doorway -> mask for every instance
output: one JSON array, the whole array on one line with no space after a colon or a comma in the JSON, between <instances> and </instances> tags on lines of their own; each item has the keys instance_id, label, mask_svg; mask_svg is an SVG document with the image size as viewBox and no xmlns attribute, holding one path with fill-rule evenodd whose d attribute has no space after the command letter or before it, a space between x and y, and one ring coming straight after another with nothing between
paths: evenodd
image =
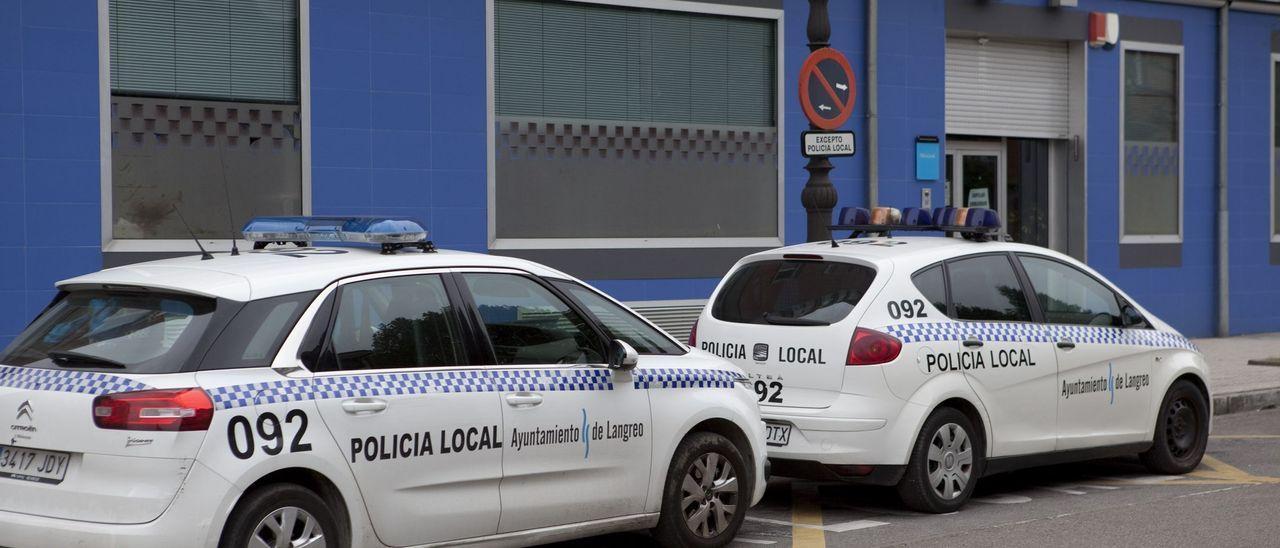
<instances>
[{"instance_id":1,"label":"doorway","mask_svg":"<svg viewBox=\"0 0 1280 548\"><path fill-rule=\"evenodd\" d=\"M955 207L983 207L997 210L1005 232L1017 242L1049 247L1059 238L1051 238L1050 192L1051 168L1051 141L1043 139L970 139L949 136L947 141L945 193L948 205Z\"/></svg>"}]
</instances>

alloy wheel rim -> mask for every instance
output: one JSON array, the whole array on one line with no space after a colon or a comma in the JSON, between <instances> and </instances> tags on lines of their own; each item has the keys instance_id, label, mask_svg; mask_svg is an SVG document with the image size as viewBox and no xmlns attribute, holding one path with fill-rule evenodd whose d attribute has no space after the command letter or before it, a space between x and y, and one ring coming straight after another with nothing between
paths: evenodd
<instances>
[{"instance_id":1,"label":"alloy wheel rim","mask_svg":"<svg viewBox=\"0 0 1280 548\"><path fill-rule=\"evenodd\" d=\"M248 548L325 548L326 542L323 530L317 519L304 509L291 506L276 509L261 520L254 529L248 544Z\"/></svg>"},{"instance_id":2,"label":"alloy wheel rim","mask_svg":"<svg viewBox=\"0 0 1280 548\"><path fill-rule=\"evenodd\" d=\"M1189 455L1194 447L1199 426L1199 421L1192 404L1183 397L1170 403L1167 411L1165 428L1167 445L1172 455L1180 459Z\"/></svg>"},{"instance_id":3,"label":"alloy wheel rim","mask_svg":"<svg viewBox=\"0 0 1280 548\"><path fill-rule=\"evenodd\" d=\"M714 538L728 529L737 512L739 484L735 469L730 461L719 453L711 452L702 455L693 461L687 470L682 482L681 493L681 508L688 527L693 533L703 538Z\"/></svg>"},{"instance_id":4,"label":"alloy wheel rim","mask_svg":"<svg viewBox=\"0 0 1280 548\"><path fill-rule=\"evenodd\" d=\"M954 423L947 423L937 430L930 440L926 465L930 485L936 494L944 500L954 500L962 494L969 483L973 470L973 448L971 440L966 431L960 426Z\"/></svg>"}]
</instances>

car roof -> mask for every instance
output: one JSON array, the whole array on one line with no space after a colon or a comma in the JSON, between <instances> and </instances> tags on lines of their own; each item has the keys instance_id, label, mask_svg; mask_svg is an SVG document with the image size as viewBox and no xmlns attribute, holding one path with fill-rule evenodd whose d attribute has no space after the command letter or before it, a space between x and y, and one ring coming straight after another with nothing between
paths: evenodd
<instances>
[{"instance_id":1,"label":"car roof","mask_svg":"<svg viewBox=\"0 0 1280 548\"><path fill-rule=\"evenodd\" d=\"M362 247L333 247L301 248L281 247L259 251L244 251L238 256L217 253L212 260L201 260L198 255L140 263L107 269L61 281L56 284L60 289L73 289L79 286L119 285L145 287L243 301L321 289L339 279L365 274L389 271L428 268L470 267L511 268L542 276L575 279L566 274L527 260L476 253L444 250L428 253L408 251L385 255L376 248Z\"/></svg>"},{"instance_id":2,"label":"car roof","mask_svg":"<svg viewBox=\"0 0 1280 548\"><path fill-rule=\"evenodd\" d=\"M995 241L980 242L957 238L925 236L891 237L878 236L837 240L838 246L833 248L830 240L804 243L770 250L744 257L743 262L789 254L808 254L837 259L852 259L877 265L888 264L902 266L910 271L943 260L963 255L992 252L1023 252L1040 254L1066 260L1074 264L1080 264L1065 255L1046 248L1025 244Z\"/></svg>"}]
</instances>

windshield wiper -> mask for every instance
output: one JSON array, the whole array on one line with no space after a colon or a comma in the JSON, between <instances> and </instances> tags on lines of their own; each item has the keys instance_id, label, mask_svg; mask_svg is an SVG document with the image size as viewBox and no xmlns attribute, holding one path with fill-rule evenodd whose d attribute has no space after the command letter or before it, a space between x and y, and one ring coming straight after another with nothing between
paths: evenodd
<instances>
[{"instance_id":1,"label":"windshield wiper","mask_svg":"<svg viewBox=\"0 0 1280 548\"><path fill-rule=\"evenodd\" d=\"M765 313L762 318L768 323L774 325L809 326L828 326L831 322L811 319L775 316L769 313Z\"/></svg>"},{"instance_id":2,"label":"windshield wiper","mask_svg":"<svg viewBox=\"0 0 1280 548\"><path fill-rule=\"evenodd\" d=\"M60 367L90 366L93 367L106 367L122 369L128 368L126 364L107 358L71 351L50 351L45 355Z\"/></svg>"}]
</instances>

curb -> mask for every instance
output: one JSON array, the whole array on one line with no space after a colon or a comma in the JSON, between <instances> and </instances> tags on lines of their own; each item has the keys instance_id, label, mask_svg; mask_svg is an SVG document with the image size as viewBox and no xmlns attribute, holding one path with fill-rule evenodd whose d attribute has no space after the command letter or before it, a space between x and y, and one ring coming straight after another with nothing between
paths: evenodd
<instances>
[{"instance_id":1,"label":"curb","mask_svg":"<svg viewBox=\"0 0 1280 548\"><path fill-rule=\"evenodd\" d=\"M1266 389L1220 394L1213 395L1214 416L1261 410L1280 406L1280 387Z\"/></svg>"}]
</instances>

